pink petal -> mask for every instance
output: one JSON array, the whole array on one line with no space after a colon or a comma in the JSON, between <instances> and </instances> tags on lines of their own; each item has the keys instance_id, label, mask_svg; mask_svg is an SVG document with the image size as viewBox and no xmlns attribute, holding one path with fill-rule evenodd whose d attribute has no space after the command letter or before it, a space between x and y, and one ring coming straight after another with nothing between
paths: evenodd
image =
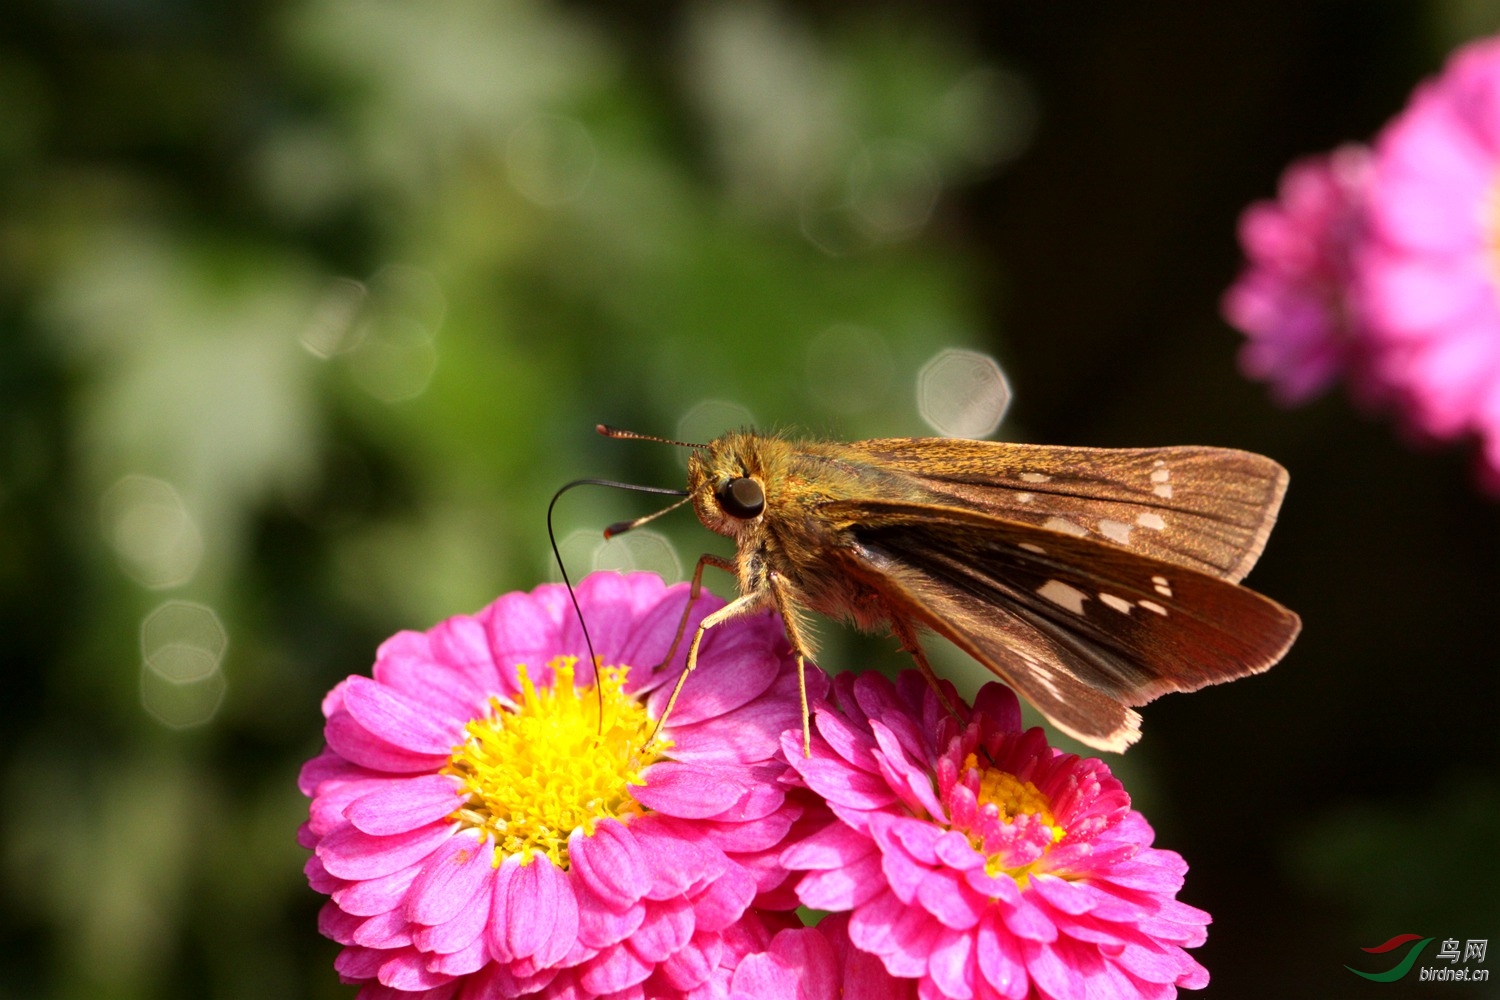
<instances>
[{"instance_id":1,"label":"pink petal","mask_svg":"<svg viewBox=\"0 0 1500 1000\"><path fill-rule=\"evenodd\" d=\"M1170 864L1152 863L1156 855L1170 852L1155 852L1139 857L1135 860L1116 864L1106 871L1099 873L1098 877L1114 885L1155 893L1174 894L1183 886L1182 867Z\"/></svg>"},{"instance_id":2,"label":"pink petal","mask_svg":"<svg viewBox=\"0 0 1500 1000\"><path fill-rule=\"evenodd\" d=\"M858 948L880 956L891 975L914 978L926 973L926 956L935 940L938 925L917 908L905 906L893 893L886 892L855 910L851 916L848 928L850 941Z\"/></svg>"},{"instance_id":3,"label":"pink petal","mask_svg":"<svg viewBox=\"0 0 1500 1000\"><path fill-rule=\"evenodd\" d=\"M738 627L721 627L707 632L700 650L699 667L685 683L684 692L668 723L669 734L674 725L689 725L721 716L748 703L768 690L781 670L782 659L778 649L784 641L779 629L771 626L771 618L740 622ZM660 718L670 694L670 686L664 684L652 692L647 703L653 717Z\"/></svg>"},{"instance_id":4,"label":"pink petal","mask_svg":"<svg viewBox=\"0 0 1500 1000\"><path fill-rule=\"evenodd\" d=\"M833 870L851 864L876 852L876 845L870 838L860 835L841 823L832 823L820 830L797 841L782 852L781 861L786 867L798 870Z\"/></svg>"},{"instance_id":5,"label":"pink petal","mask_svg":"<svg viewBox=\"0 0 1500 1000\"><path fill-rule=\"evenodd\" d=\"M304 873L308 880L310 888L322 894L329 895L349 884L328 874L315 853L307 859L304 865Z\"/></svg>"},{"instance_id":6,"label":"pink petal","mask_svg":"<svg viewBox=\"0 0 1500 1000\"><path fill-rule=\"evenodd\" d=\"M624 663L620 655L634 630L637 613L636 587L640 584L650 585L651 578L633 581L617 573L600 572L591 574L579 583L577 590L579 604L584 610L595 653L601 657L606 665ZM569 605L565 610L556 642L560 651L579 656L583 662L587 663L587 648L576 616ZM665 587L657 577L654 582L658 591ZM627 664L634 667L648 668L649 664Z\"/></svg>"},{"instance_id":7,"label":"pink petal","mask_svg":"<svg viewBox=\"0 0 1500 1000\"><path fill-rule=\"evenodd\" d=\"M1001 908L1002 919L1012 934L1026 942L1039 942L1043 943L1055 941L1058 936L1056 925L1023 894L1015 906Z\"/></svg>"},{"instance_id":8,"label":"pink petal","mask_svg":"<svg viewBox=\"0 0 1500 1000\"><path fill-rule=\"evenodd\" d=\"M578 911L576 898L566 876L544 854L534 854L530 863L519 864L506 886L504 929L508 954L517 959L537 956L539 965L551 964L566 954L576 938L578 930ZM499 881L493 906L497 909L502 905Z\"/></svg>"},{"instance_id":9,"label":"pink petal","mask_svg":"<svg viewBox=\"0 0 1500 1000\"><path fill-rule=\"evenodd\" d=\"M319 933L339 944L354 945L354 934L363 922L362 918L346 913L333 902L329 901L320 908L317 919Z\"/></svg>"},{"instance_id":10,"label":"pink petal","mask_svg":"<svg viewBox=\"0 0 1500 1000\"><path fill-rule=\"evenodd\" d=\"M378 682L413 699L428 703L454 718L467 718L477 714L490 693L501 693L498 674L489 658L483 627L475 618L465 616L442 623L427 633L403 631L386 640L379 648L372 673ZM458 630L478 637L482 649L456 649L451 640L458 622L468 623Z\"/></svg>"},{"instance_id":11,"label":"pink petal","mask_svg":"<svg viewBox=\"0 0 1500 1000\"><path fill-rule=\"evenodd\" d=\"M934 844L934 853L939 863L951 868L966 872L973 869L982 867L986 859L963 834L954 829L944 832Z\"/></svg>"},{"instance_id":12,"label":"pink petal","mask_svg":"<svg viewBox=\"0 0 1500 1000\"><path fill-rule=\"evenodd\" d=\"M1076 883L1048 874L1032 874L1029 883L1029 889L1055 908L1069 915L1076 916L1092 910L1097 900L1093 888L1086 883Z\"/></svg>"},{"instance_id":13,"label":"pink petal","mask_svg":"<svg viewBox=\"0 0 1500 1000\"><path fill-rule=\"evenodd\" d=\"M805 876L797 886L797 895L802 904L811 908L835 912L853 909L862 905L885 889L881 868L881 854L873 853L844 867L827 871L814 871Z\"/></svg>"},{"instance_id":14,"label":"pink petal","mask_svg":"<svg viewBox=\"0 0 1500 1000\"><path fill-rule=\"evenodd\" d=\"M405 948L411 944L411 927L399 910L395 910L365 918L356 928L353 935L354 943L366 947L391 950Z\"/></svg>"},{"instance_id":15,"label":"pink petal","mask_svg":"<svg viewBox=\"0 0 1500 1000\"><path fill-rule=\"evenodd\" d=\"M652 899L666 899L687 892L696 885L704 884L721 876L730 864L723 853L711 844L692 840L691 829L682 831L682 835L677 835L670 819L650 814L631 824L643 848L643 860L650 875L650 885L645 895Z\"/></svg>"},{"instance_id":16,"label":"pink petal","mask_svg":"<svg viewBox=\"0 0 1500 1000\"><path fill-rule=\"evenodd\" d=\"M429 774L383 781L351 803L345 813L350 823L363 832L374 835L389 835L408 831L446 817L462 805L463 800L458 779L442 774Z\"/></svg>"},{"instance_id":17,"label":"pink petal","mask_svg":"<svg viewBox=\"0 0 1500 1000\"><path fill-rule=\"evenodd\" d=\"M677 634L689 588L688 584L677 584L658 593L649 610L637 616L633 628L621 645L618 656L620 662L631 665L631 691L642 691L647 670L661 668L658 672L663 675L676 674L685 664L687 651L696 627L705 616L724 603L709 592L703 592L689 614L671 664L664 664L663 659Z\"/></svg>"},{"instance_id":18,"label":"pink petal","mask_svg":"<svg viewBox=\"0 0 1500 1000\"><path fill-rule=\"evenodd\" d=\"M593 835L585 835L581 829L573 832L569 839L569 853L573 870L596 896L616 910L622 910L642 897L648 886L648 872L638 843L631 831L617 820L606 818L596 822Z\"/></svg>"},{"instance_id":19,"label":"pink petal","mask_svg":"<svg viewBox=\"0 0 1500 1000\"><path fill-rule=\"evenodd\" d=\"M773 937L767 952L783 960L786 966L797 974L796 996L802 1000L820 1000L838 995L840 985L838 963L832 947L827 938L813 927L781 930Z\"/></svg>"},{"instance_id":20,"label":"pink petal","mask_svg":"<svg viewBox=\"0 0 1500 1000\"><path fill-rule=\"evenodd\" d=\"M782 736L782 748L798 773L812 790L831 802L865 810L880 809L894 804L899 800L888 783L879 776L856 770L841 761L821 758L815 745L813 758L802 757L799 734L789 733Z\"/></svg>"},{"instance_id":21,"label":"pink petal","mask_svg":"<svg viewBox=\"0 0 1500 1000\"><path fill-rule=\"evenodd\" d=\"M389 874L425 858L452 835L450 824L435 823L405 833L379 837L365 834L348 825L333 831L318 844L317 853L328 872L336 877L353 880L376 878Z\"/></svg>"},{"instance_id":22,"label":"pink petal","mask_svg":"<svg viewBox=\"0 0 1500 1000\"><path fill-rule=\"evenodd\" d=\"M784 842L792 826L801 815L802 807L794 803L782 803L783 807L766 817L746 821L728 822L722 818L701 821L701 834L727 853L755 853L776 848ZM752 793L726 815L732 816L758 793ZM775 795L783 797L778 790Z\"/></svg>"},{"instance_id":23,"label":"pink petal","mask_svg":"<svg viewBox=\"0 0 1500 1000\"><path fill-rule=\"evenodd\" d=\"M757 887L755 880L738 864L730 867L703 892L692 900L693 924L697 930L705 932L716 932L724 930L742 917L756 895Z\"/></svg>"},{"instance_id":24,"label":"pink petal","mask_svg":"<svg viewBox=\"0 0 1500 1000\"><path fill-rule=\"evenodd\" d=\"M637 902L621 912L613 912L596 901L591 905L589 900L580 900L578 936L579 941L592 949L602 949L618 944L636 932L645 920L645 904Z\"/></svg>"},{"instance_id":25,"label":"pink petal","mask_svg":"<svg viewBox=\"0 0 1500 1000\"><path fill-rule=\"evenodd\" d=\"M976 944L977 965L986 982L1002 997L1012 1000L1021 1000L1028 994L1029 982L1019 941L1015 939L992 912L981 923L977 931Z\"/></svg>"},{"instance_id":26,"label":"pink petal","mask_svg":"<svg viewBox=\"0 0 1500 1000\"><path fill-rule=\"evenodd\" d=\"M579 966L578 977L579 984L592 995L611 994L645 981L652 971L652 966L644 962L623 944L610 948Z\"/></svg>"},{"instance_id":27,"label":"pink petal","mask_svg":"<svg viewBox=\"0 0 1500 1000\"><path fill-rule=\"evenodd\" d=\"M1474 146L1446 108L1430 105L1392 121L1377 145L1377 181L1370 198L1371 218L1380 237L1406 249L1427 253L1446 253L1474 243L1478 237L1478 210L1492 182L1492 157Z\"/></svg>"},{"instance_id":28,"label":"pink petal","mask_svg":"<svg viewBox=\"0 0 1500 1000\"><path fill-rule=\"evenodd\" d=\"M388 958L387 952L356 946L350 946L341 950L334 963L335 970L345 982L357 982L363 980L373 980L378 973L380 965Z\"/></svg>"},{"instance_id":29,"label":"pink petal","mask_svg":"<svg viewBox=\"0 0 1500 1000\"><path fill-rule=\"evenodd\" d=\"M897 976L921 976L927 971L929 957L947 931L918 907L905 907L890 927L890 944L883 956L887 969Z\"/></svg>"},{"instance_id":30,"label":"pink petal","mask_svg":"<svg viewBox=\"0 0 1500 1000\"><path fill-rule=\"evenodd\" d=\"M658 971L672 987L685 991L693 990L707 982L710 976L719 966L724 947L722 938L717 934L696 933L688 944L664 960L658 967Z\"/></svg>"},{"instance_id":31,"label":"pink petal","mask_svg":"<svg viewBox=\"0 0 1500 1000\"><path fill-rule=\"evenodd\" d=\"M1106 966L1101 956L1092 948L1064 939L1050 945L1027 941L1020 942L1028 972L1036 986L1045 994L1061 1000L1090 1000L1096 993L1089 981L1108 977Z\"/></svg>"},{"instance_id":32,"label":"pink petal","mask_svg":"<svg viewBox=\"0 0 1500 1000\"><path fill-rule=\"evenodd\" d=\"M446 985L451 981L451 977L428 969L425 958L413 949L403 949L382 964L378 977L382 984L408 993L425 991Z\"/></svg>"},{"instance_id":33,"label":"pink petal","mask_svg":"<svg viewBox=\"0 0 1500 1000\"><path fill-rule=\"evenodd\" d=\"M677 899L664 901L647 901L645 919L640 929L626 941L627 945L645 962L655 965L684 947L691 937L694 929L693 909L686 900Z\"/></svg>"},{"instance_id":34,"label":"pink petal","mask_svg":"<svg viewBox=\"0 0 1500 1000\"><path fill-rule=\"evenodd\" d=\"M1395 255L1389 252L1372 253L1362 266L1360 287L1361 307L1370 323L1384 334L1397 339L1429 337L1447 323L1485 304L1495 291L1478 257L1437 258Z\"/></svg>"},{"instance_id":35,"label":"pink petal","mask_svg":"<svg viewBox=\"0 0 1500 1000\"><path fill-rule=\"evenodd\" d=\"M423 951L444 955L466 952L477 947L487 962L490 954L483 936L492 911L493 876L481 882L466 906L444 923L418 927L413 932L413 943ZM456 974L452 968L444 970Z\"/></svg>"},{"instance_id":36,"label":"pink petal","mask_svg":"<svg viewBox=\"0 0 1500 1000\"><path fill-rule=\"evenodd\" d=\"M1175 984L1186 963L1187 955L1179 949L1173 948L1169 950L1145 947L1135 944L1127 944L1113 959L1119 966L1137 978L1154 983Z\"/></svg>"},{"instance_id":37,"label":"pink petal","mask_svg":"<svg viewBox=\"0 0 1500 1000\"><path fill-rule=\"evenodd\" d=\"M491 957L483 937L481 922L479 931L473 934L465 944L450 951L440 951L423 942L442 940L430 935L424 936L420 929L413 934L414 946L429 954L428 963L432 971L448 976L461 977L473 974L491 962Z\"/></svg>"},{"instance_id":38,"label":"pink petal","mask_svg":"<svg viewBox=\"0 0 1500 1000\"><path fill-rule=\"evenodd\" d=\"M421 861L382 877L341 883L341 887L330 894L332 899L348 914L367 917L389 912L398 908L406 897L413 882L423 869Z\"/></svg>"},{"instance_id":39,"label":"pink petal","mask_svg":"<svg viewBox=\"0 0 1500 1000\"><path fill-rule=\"evenodd\" d=\"M734 768L711 768L705 765L687 764L671 761L661 761L650 766L645 773L646 785L632 791L636 800L647 807L670 816L686 818L706 818L720 815L737 803L747 790Z\"/></svg>"},{"instance_id":40,"label":"pink petal","mask_svg":"<svg viewBox=\"0 0 1500 1000\"><path fill-rule=\"evenodd\" d=\"M373 770L394 773L411 773L436 771L447 763L449 753L439 755L414 752L400 748L373 734L363 726L347 711L339 711L329 717L324 728L325 739L332 750L354 763Z\"/></svg>"},{"instance_id":41,"label":"pink petal","mask_svg":"<svg viewBox=\"0 0 1500 1000\"><path fill-rule=\"evenodd\" d=\"M310 805L309 822L311 830L319 839L338 828L348 825L345 813L351 803L370 791L379 788L386 779L382 778L356 780L338 780L323 782L319 787L320 792Z\"/></svg>"},{"instance_id":42,"label":"pink petal","mask_svg":"<svg viewBox=\"0 0 1500 1000\"><path fill-rule=\"evenodd\" d=\"M878 746L870 732L854 724L842 714L829 709L820 709L815 714L816 729L833 751L847 763L864 772L874 773L877 769L872 755Z\"/></svg>"},{"instance_id":43,"label":"pink petal","mask_svg":"<svg viewBox=\"0 0 1500 1000\"><path fill-rule=\"evenodd\" d=\"M355 766L330 748L325 747L323 751L305 763L299 771L298 780L298 787L302 794L310 798L314 796L323 782L331 780L366 777L375 777L371 773Z\"/></svg>"},{"instance_id":44,"label":"pink petal","mask_svg":"<svg viewBox=\"0 0 1500 1000\"><path fill-rule=\"evenodd\" d=\"M992 902L974 892L960 879L945 871L935 871L926 876L918 887L917 900L925 910L949 928L966 931L973 928Z\"/></svg>"},{"instance_id":45,"label":"pink petal","mask_svg":"<svg viewBox=\"0 0 1500 1000\"><path fill-rule=\"evenodd\" d=\"M936 843L947 831L927 821L908 817L883 816L878 819L872 817L871 828L878 843L888 842L902 850L919 863L929 866L937 864Z\"/></svg>"},{"instance_id":46,"label":"pink petal","mask_svg":"<svg viewBox=\"0 0 1500 1000\"><path fill-rule=\"evenodd\" d=\"M409 920L430 926L446 923L466 907L470 906L484 883L492 878L494 850L488 837L481 837L477 830L464 830L442 845L428 857L407 898L405 911Z\"/></svg>"},{"instance_id":47,"label":"pink petal","mask_svg":"<svg viewBox=\"0 0 1500 1000\"><path fill-rule=\"evenodd\" d=\"M428 703L389 687L369 678L354 676L349 679L344 695L347 711L370 733L402 749L421 754L446 755L462 741L463 725L467 720L444 713Z\"/></svg>"},{"instance_id":48,"label":"pink petal","mask_svg":"<svg viewBox=\"0 0 1500 1000\"><path fill-rule=\"evenodd\" d=\"M790 1000L798 996L798 977L792 969L772 955L760 953L746 956L735 969L730 982L731 997L736 1000L741 997L756 1000L769 1000L773 998L786 998ZM834 996L831 992L823 996Z\"/></svg>"},{"instance_id":49,"label":"pink petal","mask_svg":"<svg viewBox=\"0 0 1500 1000\"><path fill-rule=\"evenodd\" d=\"M787 672L777 677L769 689L746 704L694 724L686 724L674 713L669 732L674 743L673 756L683 761L746 764L765 759L776 753L781 733L794 728L800 730L802 724L800 701L795 673ZM827 681L820 671L809 667L807 678L809 704L816 704L825 696Z\"/></svg>"},{"instance_id":50,"label":"pink petal","mask_svg":"<svg viewBox=\"0 0 1500 1000\"><path fill-rule=\"evenodd\" d=\"M914 861L899 845L887 844L882 852L881 869L886 883L901 901L906 904L913 904L916 900L919 889L931 870Z\"/></svg>"},{"instance_id":51,"label":"pink petal","mask_svg":"<svg viewBox=\"0 0 1500 1000\"><path fill-rule=\"evenodd\" d=\"M956 1000L971 1000L975 995L976 961L974 954L974 940L969 934L945 928L938 937L930 955L927 972L946 997Z\"/></svg>"}]
</instances>

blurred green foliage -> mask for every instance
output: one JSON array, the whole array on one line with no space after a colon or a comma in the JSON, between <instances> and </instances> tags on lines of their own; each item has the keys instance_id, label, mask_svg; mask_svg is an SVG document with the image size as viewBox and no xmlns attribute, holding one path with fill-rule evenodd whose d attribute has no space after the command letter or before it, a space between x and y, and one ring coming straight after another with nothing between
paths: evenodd
<instances>
[{"instance_id":1,"label":"blurred green foliage","mask_svg":"<svg viewBox=\"0 0 1500 1000\"><path fill-rule=\"evenodd\" d=\"M617 6L496 0L292 0L219 6L159 0L37 0L0 13L0 615L7 641L0 824L0 998L342 997L291 834L306 813L293 776L320 745L319 698L342 675L367 669L377 642L553 577L543 511L558 485L585 475L677 486L680 455L658 446L596 439L595 422L698 440L742 421L844 437L924 433L914 379L940 349L969 346L999 354L1028 408L1005 431L1113 445L1126 436L1200 438L1308 457L1349 431L1329 407L1291 423L1234 380L1231 339L1214 329L1212 293L1231 273L1233 206L1268 191L1279 161L1302 150L1263 143L1254 175L1226 179L1203 230L1218 242L1216 272L1189 238L1180 274L1201 290L1183 320L1174 277L1155 276L1162 339L1137 348L1141 329L1123 320L1112 348L1067 319L1148 315L1127 276L1161 259L1096 239L1086 221L1129 189L1024 160L1052 108L1065 124L1076 92L1053 77L1048 53L1112 51L1110 18L895 6L803 9L766 3ZM1250 997L1276 973L1256 965L1257 950L1299 932L1315 977L1417 920L1450 920L1424 933L1500 937L1496 909L1440 893L1362 924L1349 915L1370 897L1358 858L1398 885L1423 828L1395 821L1375 782L1351 778L1342 810L1272 821L1246 870L1215 866L1199 782L1145 745L1119 766L1140 803L1196 868L1186 895L1228 924L1212 994ZM638 496L579 491L561 503L558 530L573 569L632 564L679 573L709 541L688 515L601 549L599 527L649 509ZM1441 815L1462 811L1465 849L1478 851L1497 814L1493 762L1467 755L1461 769L1484 794L1403 793ZM1374 114L1336 127L1368 132L1433 58L1394 42ZM1309 614L1327 567L1307 554L1260 585ZM1295 919L1296 899L1252 899L1258 864L1309 887L1318 901ZM859 642L826 627L829 663L890 656L889 643ZM1332 2L1307 22L1274 13L1314 40L1363 15ZM1432 34L1472 31L1494 13L1470 1L1434 18ZM1152 233L1193 232L1197 203L1185 194ZM1121 159L1169 148L1147 133L1110 151ZM1177 405L1200 422L1162 431ZM1500 899L1491 865L1475 899ZM1386 39L1410 20L1384 6ZM1153 107L1126 86L1115 107ZM1373 432L1379 462L1405 460ZM1304 677L1341 655L1325 644ZM1360 755L1357 733L1325 749ZM1116 254L1094 272L1090 247Z\"/></svg>"}]
</instances>

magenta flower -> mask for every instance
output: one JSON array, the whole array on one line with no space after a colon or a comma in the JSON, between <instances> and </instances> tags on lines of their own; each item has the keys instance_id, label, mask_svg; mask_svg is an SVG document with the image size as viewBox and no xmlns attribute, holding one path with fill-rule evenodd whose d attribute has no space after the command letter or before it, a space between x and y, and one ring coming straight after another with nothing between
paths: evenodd
<instances>
[{"instance_id":1,"label":"magenta flower","mask_svg":"<svg viewBox=\"0 0 1500 1000\"><path fill-rule=\"evenodd\" d=\"M1175 899L1187 867L1178 854L1150 847L1153 833L1104 764L1050 748L1040 728L1022 732L1017 698L1000 684L986 685L963 726L949 716L920 676L911 671L894 684L876 675L836 678L837 707L822 706L810 760L795 754L797 733L783 736L790 764L813 791L826 798L837 820L783 851L782 864L807 873L796 889L805 906L849 913L847 936L854 949L879 957L889 976L913 981L922 1000L988 998L1071 1000L1084 997L1161 998L1207 984L1208 973L1183 950L1203 943L1209 915Z\"/></svg>"},{"instance_id":2,"label":"magenta flower","mask_svg":"<svg viewBox=\"0 0 1500 1000\"><path fill-rule=\"evenodd\" d=\"M321 931L344 946L335 967L345 981L364 984L361 999L484 1000L522 996L562 999L724 996L732 968L788 923L759 912L796 905L777 857L804 806L778 779L787 771L777 740L783 730L801 728L796 672L779 620L767 615L735 620L708 632L696 671L655 744L649 739L685 656L652 673L670 645L688 591L645 574L595 574L581 583L577 595L603 666L599 691L566 589L553 585L504 596L476 615L451 618L424 633L402 632L381 646L371 677L352 676L324 699L326 749L304 767L299 785L313 801L299 840L315 852L306 867L312 887L331 896L320 917ZM723 603L705 593L692 611L689 628ZM808 672L815 701L827 688L821 674Z\"/></svg>"},{"instance_id":3,"label":"magenta flower","mask_svg":"<svg viewBox=\"0 0 1500 1000\"><path fill-rule=\"evenodd\" d=\"M1269 381L1283 403L1305 402L1343 374L1359 401L1394 410L1413 437L1432 441L1474 438L1480 443L1479 477L1486 488L1500 496L1500 37L1478 40L1454 52L1441 74L1418 87L1407 107L1382 130L1371 150L1355 145L1292 165L1283 177L1279 201L1257 203L1245 211L1239 228L1248 266L1223 299L1224 317L1247 335L1240 362L1247 376Z\"/></svg>"},{"instance_id":4,"label":"magenta flower","mask_svg":"<svg viewBox=\"0 0 1500 1000\"><path fill-rule=\"evenodd\" d=\"M1475 434L1482 442L1483 472L1491 486L1500 487L1500 198L1500 38L1487 38L1455 51L1440 76L1419 86L1406 109L1387 125L1376 141L1374 170L1367 196L1368 237L1359 250L1355 280L1362 316L1375 347L1378 377L1389 386L1404 417L1418 434L1440 440Z\"/></svg>"},{"instance_id":5,"label":"magenta flower","mask_svg":"<svg viewBox=\"0 0 1500 1000\"><path fill-rule=\"evenodd\" d=\"M1370 150L1362 145L1347 145L1330 154L1301 160L1288 167L1280 180L1278 200L1255 202L1244 211L1239 222L1239 237L1248 261L1244 271L1224 297L1222 308L1226 320L1247 335L1238 359L1245 376L1270 383L1275 397L1285 405L1298 405L1321 393L1338 378L1359 367L1364 344L1351 300L1352 253L1363 233L1365 194L1371 175Z\"/></svg>"}]
</instances>

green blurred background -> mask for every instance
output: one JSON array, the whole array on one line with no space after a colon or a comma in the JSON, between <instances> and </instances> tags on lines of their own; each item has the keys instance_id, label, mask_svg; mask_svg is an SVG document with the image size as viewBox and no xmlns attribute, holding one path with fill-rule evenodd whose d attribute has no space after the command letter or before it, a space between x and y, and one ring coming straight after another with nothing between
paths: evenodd
<instances>
[{"instance_id":1,"label":"green blurred background","mask_svg":"<svg viewBox=\"0 0 1500 1000\"><path fill-rule=\"evenodd\" d=\"M1284 413L1235 373L1236 337L1217 318L1217 298L1237 270L1234 219L1291 158L1371 135L1455 43L1500 25L1495 2L819 3L398 2L394 0L21 0L0 11L0 619L5 644L0 729L0 998L342 998L292 837L305 809L293 776L321 744L319 698L342 675L367 670L378 641L552 578L543 512L558 485L585 475L678 486L682 455L661 446L596 438L596 421L697 440L740 422L851 438L984 424L983 369L943 350L983 351L1004 366L1015 396L998 438L1096 445L1211 443L1262 450L1293 470L1285 514L1251 583L1302 613L1306 632L1287 660L1265 677L1150 705L1140 746L1112 762L1168 846L1193 865L1182 898L1212 911L1207 998L1500 996L1500 986L1364 982L1343 967L1388 968L1358 950L1400 933L1500 940L1499 508L1474 494L1460 450L1415 454L1336 395ZM559 533L573 567L637 565L679 575L705 547L727 551L685 511L600 550L600 526L653 508L653 497L578 490L560 504ZM825 663L900 665L890 640L853 638L825 623ZM940 403L971 385L977 410L923 415L921 385ZM979 678L940 653L970 692Z\"/></svg>"}]
</instances>

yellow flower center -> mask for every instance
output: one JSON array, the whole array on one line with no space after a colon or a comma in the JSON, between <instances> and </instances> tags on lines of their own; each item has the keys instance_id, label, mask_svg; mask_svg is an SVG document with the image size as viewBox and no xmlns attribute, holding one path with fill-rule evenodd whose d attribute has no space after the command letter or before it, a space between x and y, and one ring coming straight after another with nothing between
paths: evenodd
<instances>
[{"instance_id":1,"label":"yellow flower center","mask_svg":"<svg viewBox=\"0 0 1500 1000\"><path fill-rule=\"evenodd\" d=\"M1003 873L1008 874L1024 888L1031 871L1052 845L1062 840L1066 833L1065 828L1057 824L1051 811L1049 797L1029 781L1023 781L1008 772L991 767L981 769L977 799L980 810L989 805L995 805L1000 822L1021 832L1026 827L1020 843L1010 845L996 853L987 855L986 872L993 877ZM969 753L964 762L964 769L979 768L976 755ZM1035 857L1019 865L1014 864L1018 854L1035 853ZM975 842L975 848L984 853L985 845L981 842ZM970 837L977 841L981 838L975 833Z\"/></svg>"},{"instance_id":2,"label":"yellow flower center","mask_svg":"<svg viewBox=\"0 0 1500 1000\"><path fill-rule=\"evenodd\" d=\"M643 704L622 691L628 667L602 667L600 690L574 688L575 657L559 657L550 663L555 679L551 689L537 690L524 664L517 667L521 690L514 708L492 697L484 715L467 723L465 742L456 748L443 772L461 778L469 799L452 818L490 834L496 845L495 866L506 856L519 853L527 864L535 852L545 853L560 868L568 868L568 838L575 829L591 835L598 820L607 817L625 820L645 810L631 795L630 787L645 784L640 772L663 755L671 742L663 740L649 744L651 721Z\"/></svg>"}]
</instances>

